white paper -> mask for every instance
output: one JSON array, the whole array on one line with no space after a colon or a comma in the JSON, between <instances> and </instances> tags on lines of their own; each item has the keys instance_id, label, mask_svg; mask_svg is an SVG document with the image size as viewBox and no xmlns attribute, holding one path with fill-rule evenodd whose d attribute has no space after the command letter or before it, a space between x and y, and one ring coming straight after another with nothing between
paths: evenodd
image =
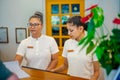
<instances>
[{"instance_id":1,"label":"white paper","mask_svg":"<svg viewBox=\"0 0 120 80\"><path fill-rule=\"evenodd\" d=\"M17 78L22 78L31 77L24 71L23 71L19 65L18 61L11 61L9 62L4 62L5 66L12 72L14 73L19 77Z\"/></svg>"}]
</instances>

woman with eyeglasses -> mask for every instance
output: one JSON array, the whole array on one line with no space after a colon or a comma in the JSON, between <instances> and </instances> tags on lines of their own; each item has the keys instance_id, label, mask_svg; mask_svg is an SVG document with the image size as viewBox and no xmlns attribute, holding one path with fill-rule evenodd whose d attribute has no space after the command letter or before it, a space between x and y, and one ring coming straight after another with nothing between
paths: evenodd
<instances>
[{"instance_id":1,"label":"woman with eyeglasses","mask_svg":"<svg viewBox=\"0 0 120 80\"><path fill-rule=\"evenodd\" d=\"M15 60L18 60L19 64L21 64L23 59L24 58L27 62L26 66L29 67L40 69L46 70L50 70L56 67L56 66L58 62L58 52L59 52L57 44L54 38L46 35L44 34L42 34L43 22L43 16L41 12L35 12L35 14L30 17L29 22L27 25L28 25L29 30L31 34L30 37L29 37L26 39L21 41L21 42L18 47L16 54Z\"/></svg>"}]
</instances>

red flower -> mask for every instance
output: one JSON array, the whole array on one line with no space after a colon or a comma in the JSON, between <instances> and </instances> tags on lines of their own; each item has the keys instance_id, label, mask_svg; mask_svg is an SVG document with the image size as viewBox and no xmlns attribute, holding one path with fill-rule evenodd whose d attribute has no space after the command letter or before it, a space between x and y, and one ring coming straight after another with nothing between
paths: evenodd
<instances>
[{"instance_id":1,"label":"red flower","mask_svg":"<svg viewBox=\"0 0 120 80\"><path fill-rule=\"evenodd\" d=\"M82 22L85 23L93 16L93 13L91 13L81 19ZM98 6L96 3L95 5L93 5L90 7L86 9L86 11L90 10Z\"/></svg>"},{"instance_id":2,"label":"red flower","mask_svg":"<svg viewBox=\"0 0 120 80\"><path fill-rule=\"evenodd\" d=\"M113 21L114 24L120 25L120 18L115 18Z\"/></svg>"},{"instance_id":3,"label":"red flower","mask_svg":"<svg viewBox=\"0 0 120 80\"><path fill-rule=\"evenodd\" d=\"M93 15L93 13L91 13L86 16L82 18L81 17L81 22L86 23Z\"/></svg>"},{"instance_id":4,"label":"red flower","mask_svg":"<svg viewBox=\"0 0 120 80\"><path fill-rule=\"evenodd\" d=\"M93 5L90 7L86 9L86 11L90 10L98 6L96 3L95 5Z\"/></svg>"}]
</instances>

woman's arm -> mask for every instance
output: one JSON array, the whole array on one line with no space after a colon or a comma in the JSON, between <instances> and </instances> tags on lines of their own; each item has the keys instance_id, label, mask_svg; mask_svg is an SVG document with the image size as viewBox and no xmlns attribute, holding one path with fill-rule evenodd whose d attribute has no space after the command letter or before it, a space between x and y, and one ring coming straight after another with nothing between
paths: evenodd
<instances>
[{"instance_id":1,"label":"woman's arm","mask_svg":"<svg viewBox=\"0 0 120 80\"><path fill-rule=\"evenodd\" d=\"M15 61L16 59L19 63L20 65L22 63L23 57L23 56L17 54L15 57Z\"/></svg>"},{"instance_id":2,"label":"woman's arm","mask_svg":"<svg viewBox=\"0 0 120 80\"><path fill-rule=\"evenodd\" d=\"M17 75L13 73L7 80L20 80Z\"/></svg>"},{"instance_id":3,"label":"woman's arm","mask_svg":"<svg viewBox=\"0 0 120 80\"><path fill-rule=\"evenodd\" d=\"M60 66L56 68L51 70L53 72L61 72L67 69L68 67L68 63L67 58L64 58L64 63Z\"/></svg>"},{"instance_id":4,"label":"woman's arm","mask_svg":"<svg viewBox=\"0 0 120 80\"><path fill-rule=\"evenodd\" d=\"M100 72L100 68L99 63L98 61L94 61L93 63L94 69L94 73L91 79L89 80L97 80L99 76Z\"/></svg>"},{"instance_id":5,"label":"woman's arm","mask_svg":"<svg viewBox=\"0 0 120 80\"><path fill-rule=\"evenodd\" d=\"M48 71L56 67L58 63L58 53L54 53L56 54L52 54L51 57L51 61L47 69Z\"/></svg>"}]
</instances>

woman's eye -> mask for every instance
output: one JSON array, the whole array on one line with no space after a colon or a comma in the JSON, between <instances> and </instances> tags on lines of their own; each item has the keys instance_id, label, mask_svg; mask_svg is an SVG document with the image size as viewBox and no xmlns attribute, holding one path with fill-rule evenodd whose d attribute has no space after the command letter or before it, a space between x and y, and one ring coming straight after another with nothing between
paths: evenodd
<instances>
[{"instance_id":1,"label":"woman's eye","mask_svg":"<svg viewBox=\"0 0 120 80\"><path fill-rule=\"evenodd\" d=\"M70 30L70 32L73 32L73 30Z\"/></svg>"}]
</instances>

